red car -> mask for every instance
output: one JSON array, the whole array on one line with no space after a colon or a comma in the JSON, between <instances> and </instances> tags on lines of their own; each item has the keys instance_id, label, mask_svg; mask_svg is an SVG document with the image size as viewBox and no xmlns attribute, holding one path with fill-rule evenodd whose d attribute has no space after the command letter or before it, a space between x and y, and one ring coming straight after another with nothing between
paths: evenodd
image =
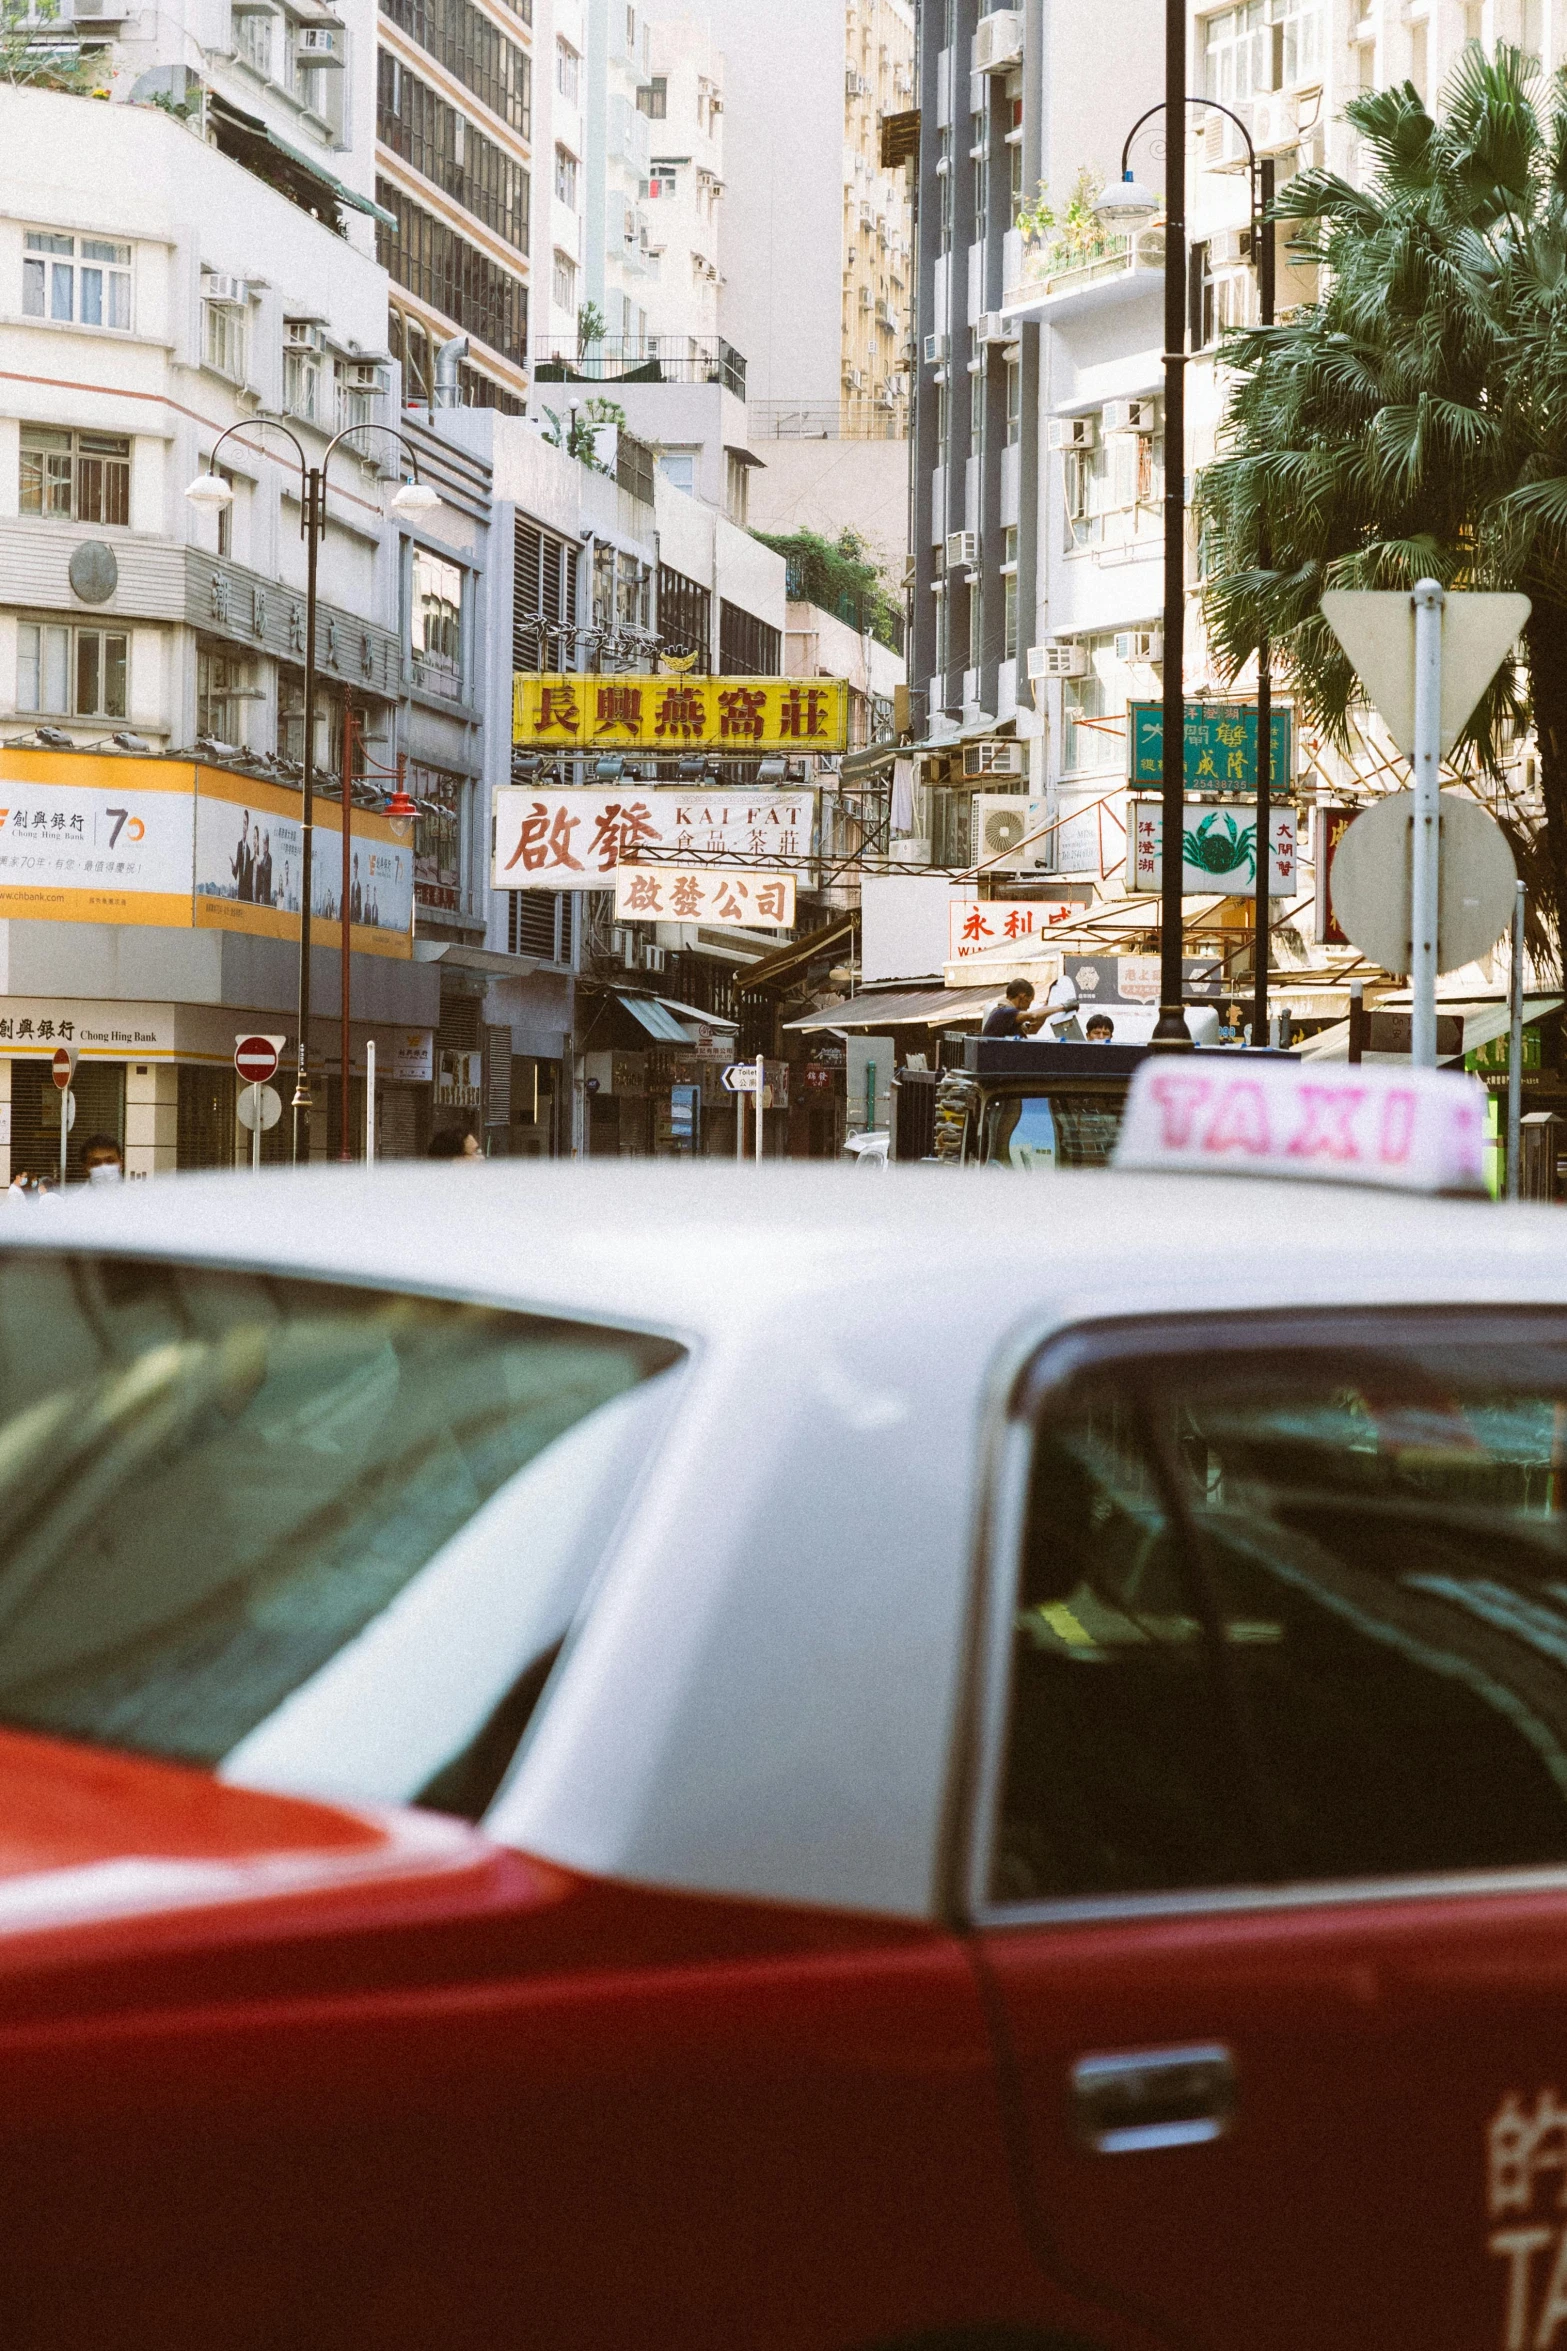
<instances>
[{"instance_id":1,"label":"red car","mask_svg":"<svg viewBox=\"0 0 1567 2351\"><path fill-rule=\"evenodd\" d=\"M9 1217L0 1254L0 2345L36 2347L859 2351L1369 2351L1567 2347L1567 1261L1550 1211L1209 1176L1063 1173L985 1218L972 1186L914 1169L868 1191L834 1172L582 1168L178 1182Z\"/></svg>"}]
</instances>

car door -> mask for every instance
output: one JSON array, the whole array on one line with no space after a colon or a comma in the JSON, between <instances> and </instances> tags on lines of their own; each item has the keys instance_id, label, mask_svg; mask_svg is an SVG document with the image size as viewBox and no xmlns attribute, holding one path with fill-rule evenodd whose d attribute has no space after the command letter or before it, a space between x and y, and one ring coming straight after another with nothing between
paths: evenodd
<instances>
[{"instance_id":1,"label":"car door","mask_svg":"<svg viewBox=\"0 0 1567 2351\"><path fill-rule=\"evenodd\" d=\"M1182 1323L1077 1337L1048 1350L1018 1393L998 1508L981 1786L970 1891L1040 2258L1066 2282L1108 2295L1177 2342L1223 2351L1381 2351L1398 2342L1546 2351L1567 2337L1567 1330L1560 1315L1322 1315Z\"/></svg>"}]
</instances>

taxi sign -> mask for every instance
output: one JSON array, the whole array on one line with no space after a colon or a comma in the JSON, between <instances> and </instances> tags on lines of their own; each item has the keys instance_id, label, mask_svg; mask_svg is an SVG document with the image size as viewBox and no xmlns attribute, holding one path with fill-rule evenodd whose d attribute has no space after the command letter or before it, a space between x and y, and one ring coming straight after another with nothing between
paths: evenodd
<instances>
[{"instance_id":1,"label":"taxi sign","mask_svg":"<svg viewBox=\"0 0 1567 2351\"><path fill-rule=\"evenodd\" d=\"M1244 1062L1217 1055L1150 1058L1134 1076L1112 1164L1121 1169L1237 1172L1371 1185L1422 1193L1486 1192L1482 1156L1486 1124L1486 1096L1477 1079L1454 1073L1371 1067L1332 1069L1307 1064Z\"/></svg>"}]
</instances>

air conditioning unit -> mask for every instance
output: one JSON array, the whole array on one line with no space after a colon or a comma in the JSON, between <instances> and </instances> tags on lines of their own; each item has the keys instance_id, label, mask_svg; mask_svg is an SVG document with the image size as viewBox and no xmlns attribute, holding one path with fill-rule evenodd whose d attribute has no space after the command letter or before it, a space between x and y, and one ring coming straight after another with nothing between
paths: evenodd
<instances>
[{"instance_id":1,"label":"air conditioning unit","mask_svg":"<svg viewBox=\"0 0 1567 2351\"><path fill-rule=\"evenodd\" d=\"M1116 633L1113 640L1115 657L1122 662L1160 663L1163 658L1163 639L1160 630L1131 630Z\"/></svg>"},{"instance_id":2,"label":"air conditioning unit","mask_svg":"<svg viewBox=\"0 0 1567 2351\"><path fill-rule=\"evenodd\" d=\"M284 319L283 347L285 352L320 354L324 349L325 337L322 325L318 321L307 319Z\"/></svg>"},{"instance_id":3,"label":"air conditioning unit","mask_svg":"<svg viewBox=\"0 0 1567 2351\"><path fill-rule=\"evenodd\" d=\"M1050 419L1049 428L1049 446L1051 450L1081 451L1092 450L1098 443L1098 419L1091 415L1080 416Z\"/></svg>"},{"instance_id":4,"label":"air conditioning unit","mask_svg":"<svg viewBox=\"0 0 1567 2351\"><path fill-rule=\"evenodd\" d=\"M383 393L389 388L389 371L384 363L369 361L354 361L346 364L343 370L343 381L352 388Z\"/></svg>"},{"instance_id":5,"label":"air conditioning unit","mask_svg":"<svg viewBox=\"0 0 1567 2351\"><path fill-rule=\"evenodd\" d=\"M1215 110L1208 113L1202 136L1202 159L1205 168L1212 170L1224 169L1248 161L1245 144L1238 126L1225 115Z\"/></svg>"},{"instance_id":6,"label":"air conditioning unit","mask_svg":"<svg viewBox=\"0 0 1567 2351\"><path fill-rule=\"evenodd\" d=\"M1043 829L1047 821L1044 800L1018 795L975 794L972 802L971 845L975 864L985 864L991 872L1037 869L1047 851L1048 841Z\"/></svg>"},{"instance_id":7,"label":"air conditioning unit","mask_svg":"<svg viewBox=\"0 0 1567 2351\"><path fill-rule=\"evenodd\" d=\"M945 545L946 569L975 568L978 560L978 534L970 531L960 531L947 534Z\"/></svg>"},{"instance_id":8,"label":"air conditioning unit","mask_svg":"<svg viewBox=\"0 0 1567 2351\"><path fill-rule=\"evenodd\" d=\"M313 65L342 65L344 61L342 32L336 28L315 26L301 28L297 36L296 53L301 62Z\"/></svg>"},{"instance_id":9,"label":"air conditioning unit","mask_svg":"<svg viewBox=\"0 0 1567 2351\"><path fill-rule=\"evenodd\" d=\"M1151 397L1108 401L1102 413L1103 429L1106 435L1134 434L1140 436L1150 436L1157 432L1159 420L1159 402Z\"/></svg>"},{"instance_id":10,"label":"air conditioning unit","mask_svg":"<svg viewBox=\"0 0 1567 2351\"><path fill-rule=\"evenodd\" d=\"M1251 261L1251 233L1249 229L1232 228L1216 232L1208 241L1208 256L1210 269L1237 266Z\"/></svg>"},{"instance_id":11,"label":"air conditioning unit","mask_svg":"<svg viewBox=\"0 0 1567 2351\"><path fill-rule=\"evenodd\" d=\"M1326 140L1325 127L1319 123L1310 129L1301 131L1298 150L1297 169L1302 172L1324 168L1326 160Z\"/></svg>"},{"instance_id":12,"label":"air conditioning unit","mask_svg":"<svg viewBox=\"0 0 1567 2351\"><path fill-rule=\"evenodd\" d=\"M1015 738L998 737L965 744L962 753L962 772L965 781L974 781L989 777L1022 775L1024 766L1022 742Z\"/></svg>"},{"instance_id":13,"label":"air conditioning unit","mask_svg":"<svg viewBox=\"0 0 1567 2351\"><path fill-rule=\"evenodd\" d=\"M1062 640L1029 648L1027 656L1027 675L1031 681L1079 678L1088 673L1088 653L1086 645L1077 641Z\"/></svg>"},{"instance_id":14,"label":"air conditioning unit","mask_svg":"<svg viewBox=\"0 0 1567 2351\"><path fill-rule=\"evenodd\" d=\"M1259 154L1296 146L1299 134L1298 110L1294 98L1287 93L1277 92L1255 98L1252 110L1252 137L1254 146Z\"/></svg>"},{"instance_id":15,"label":"air conditioning unit","mask_svg":"<svg viewBox=\"0 0 1567 2351\"><path fill-rule=\"evenodd\" d=\"M666 949L653 945L644 945L642 952L643 967L650 973L659 974L664 973L666 962Z\"/></svg>"},{"instance_id":16,"label":"air conditioning unit","mask_svg":"<svg viewBox=\"0 0 1567 2351\"><path fill-rule=\"evenodd\" d=\"M945 333L927 335L924 340L924 361L927 366L942 366L947 362L949 351L949 338Z\"/></svg>"},{"instance_id":17,"label":"air conditioning unit","mask_svg":"<svg viewBox=\"0 0 1567 2351\"><path fill-rule=\"evenodd\" d=\"M1001 346L1017 343L1020 339L1020 328L1017 322L1008 319L998 311L980 314L973 330L975 340L978 345Z\"/></svg>"},{"instance_id":18,"label":"air conditioning unit","mask_svg":"<svg viewBox=\"0 0 1567 2351\"><path fill-rule=\"evenodd\" d=\"M844 382L851 391L859 391L863 385L863 370L852 368L844 371Z\"/></svg>"},{"instance_id":19,"label":"air conditioning unit","mask_svg":"<svg viewBox=\"0 0 1567 2351\"><path fill-rule=\"evenodd\" d=\"M220 307L244 307L248 300L248 287L245 280L229 275L214 273L204 273L201 286L201 294L204 301Z\"/></svg>"},{"instance_id":20,"label":"air conditioning unit","mask_svg":"<svg viewBox=\"0 0 1567 2351\"><path fill-rule=\"evenodd\" d=\"M1021 61L1023 54L1023 22L1020 12L1004 10L994 12L980 19L974 38L974 71L981 74L1004 71Z\"/></svg>"}]
</instances>

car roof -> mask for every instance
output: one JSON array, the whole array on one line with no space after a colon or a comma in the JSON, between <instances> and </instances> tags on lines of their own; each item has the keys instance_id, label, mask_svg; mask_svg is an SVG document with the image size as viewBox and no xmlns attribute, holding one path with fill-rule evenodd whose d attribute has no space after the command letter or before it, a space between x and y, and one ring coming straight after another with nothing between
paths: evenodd
<instances>
[{"instance_id":1,"label":"car roof","mask_svg":"<svg viewBox=\"0 0 1567 2351\"><path fill-rule=\"evenodd\" d=\"M82 1193L60 1206L15 1205L0 1221L0 1247L93 1247L420 1289L669 1331L691 1345L664 1437L634 1495L512 1777L487 1820L496 1835L565 1866L640 1882L926 1918L939 1909L941 1850L971 1610L982 1467L1011 1375L1033 1347L1067 1325L1133 1316L1341 1306L1567 1303L1567 1229L1555 1210L1232 1177L895 1169L867 1188L849 1164L696 1167L642 1162L406 1166L176 1179Z\"/></svg>"}]
</instances>

